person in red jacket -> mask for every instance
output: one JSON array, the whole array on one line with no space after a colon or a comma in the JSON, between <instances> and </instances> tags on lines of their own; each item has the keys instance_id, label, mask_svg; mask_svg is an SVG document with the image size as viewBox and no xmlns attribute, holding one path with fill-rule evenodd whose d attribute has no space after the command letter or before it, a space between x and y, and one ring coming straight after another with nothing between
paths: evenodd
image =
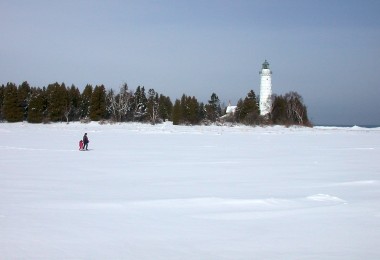
<instances>
[{"instance_id":1,"label":"person in red jacket","mask_svg":"<svg viewBox=\"0 0 380 260\"><path fill-rule=\"evenodd\" d=\"M87 136L87 133L85 133L83 137L83 144L84 144L83 148L84 150L88 150L88 146L89 140Z\"/></svg>"},{"instance_id":2,"label":"person in red jacket","mask_svg":"<svg viewBox=\"0 0 380 260\"><path fill-rule=\"evenodd\" d=\"M79 150L83 150L83 149L84 143L83 145L83 140L80 140L79 143Z\"/></svg>"}]
</instances>

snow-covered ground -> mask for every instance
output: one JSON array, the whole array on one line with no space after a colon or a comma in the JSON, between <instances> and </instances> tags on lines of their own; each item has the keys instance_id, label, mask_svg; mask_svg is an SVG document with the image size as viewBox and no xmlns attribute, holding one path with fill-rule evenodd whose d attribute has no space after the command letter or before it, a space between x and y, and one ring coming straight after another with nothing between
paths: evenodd
<instances>
[{"instance_id":1,"label":"snow-covered ground","mask_svg":"<svg viewBox=\"0 0 380 260\"><path fill-rule=\"evenodd\" d=\"M319 127L313 128L192 126L173 126L169 123L157 125L127 124L102 125L90 123L35 125L23 123L9 124L2 123L0 130L0 259L264 259L380 259L380 129ZM86 131L90 139L89 152L78 151L78 143Z\"/></svg>"}]
</instances>

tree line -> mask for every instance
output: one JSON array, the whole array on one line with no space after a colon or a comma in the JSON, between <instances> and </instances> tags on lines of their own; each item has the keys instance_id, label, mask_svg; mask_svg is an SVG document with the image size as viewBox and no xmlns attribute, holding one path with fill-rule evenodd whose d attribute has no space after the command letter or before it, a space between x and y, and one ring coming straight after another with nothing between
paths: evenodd
<instances>
[{"instance_id":1,"label":"tree line","mask_svg":"<svg viewBox=\"0 0 380 260\"><path fill-rule=\"evenodd\" d=\"M86 85L81 93L75 85L67 86L63 83L57 83L50 84L46 87L31 87L26 81L18 86L12 82L0 86L0 121L17 122L26 121L32 123L67 122L78 121L84 122L109 120L115 122L149 122L153 124L171 120L175 125L182 124L186 125L207 124L218 122L225 122L240 123L248 125L263 125L270 124L293 125L310 125L307 114L307 109L303 102L302 98L297 92L290 92L284 95L272 95L272 113L266 116L260 116L258 100L254 91L250 90L245 98L239 100L234 113L226 113L226 108L222 106L218 96L213 92L207 103L199 102L195 97L184 94L172 104L170 97L157 93L153 88L146 91L145 87L138 86L133 92L125 82L118 90L106 89L104 85Z\"/></svg>"}]
</instances>

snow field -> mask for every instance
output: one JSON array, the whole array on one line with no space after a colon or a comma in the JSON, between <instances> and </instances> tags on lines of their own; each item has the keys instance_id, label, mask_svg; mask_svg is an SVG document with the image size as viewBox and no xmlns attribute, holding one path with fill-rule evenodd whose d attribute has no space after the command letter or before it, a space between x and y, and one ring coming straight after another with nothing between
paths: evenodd
<instances>
[{"instance_id":1,"label":"snow field","mask_svg":"<svg viewBox=\"0 0 380 260\"><path fill-rule=\"evenodd\" d=\"M192 126L173 126L169 123L159 125L125 124L105 125L80 123L39 125L17 123L0 125L0 250L2 259L224 259L378 259L380 255L377 249L380 239L380 129L318 127L314 128ZM90 141L88 152L78 152L78 142L87 131Z\"/></svg>"}]
</instances>

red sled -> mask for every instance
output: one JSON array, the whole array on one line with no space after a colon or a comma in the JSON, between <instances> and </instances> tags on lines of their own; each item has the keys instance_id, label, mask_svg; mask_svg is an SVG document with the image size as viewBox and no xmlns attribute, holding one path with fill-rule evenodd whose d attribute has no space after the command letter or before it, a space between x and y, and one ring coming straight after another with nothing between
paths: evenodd
<instances>
[{"instance_id":1,"label":"red sled","mask_svg":"<svg viewBox=\"0 0 380 260\"><path fill-rule=\"evenodd\" d=\"M79 143L79 150L83 150L83 148L84 144L82 140L80 140Z\"/></svg>"}]
</instances>

